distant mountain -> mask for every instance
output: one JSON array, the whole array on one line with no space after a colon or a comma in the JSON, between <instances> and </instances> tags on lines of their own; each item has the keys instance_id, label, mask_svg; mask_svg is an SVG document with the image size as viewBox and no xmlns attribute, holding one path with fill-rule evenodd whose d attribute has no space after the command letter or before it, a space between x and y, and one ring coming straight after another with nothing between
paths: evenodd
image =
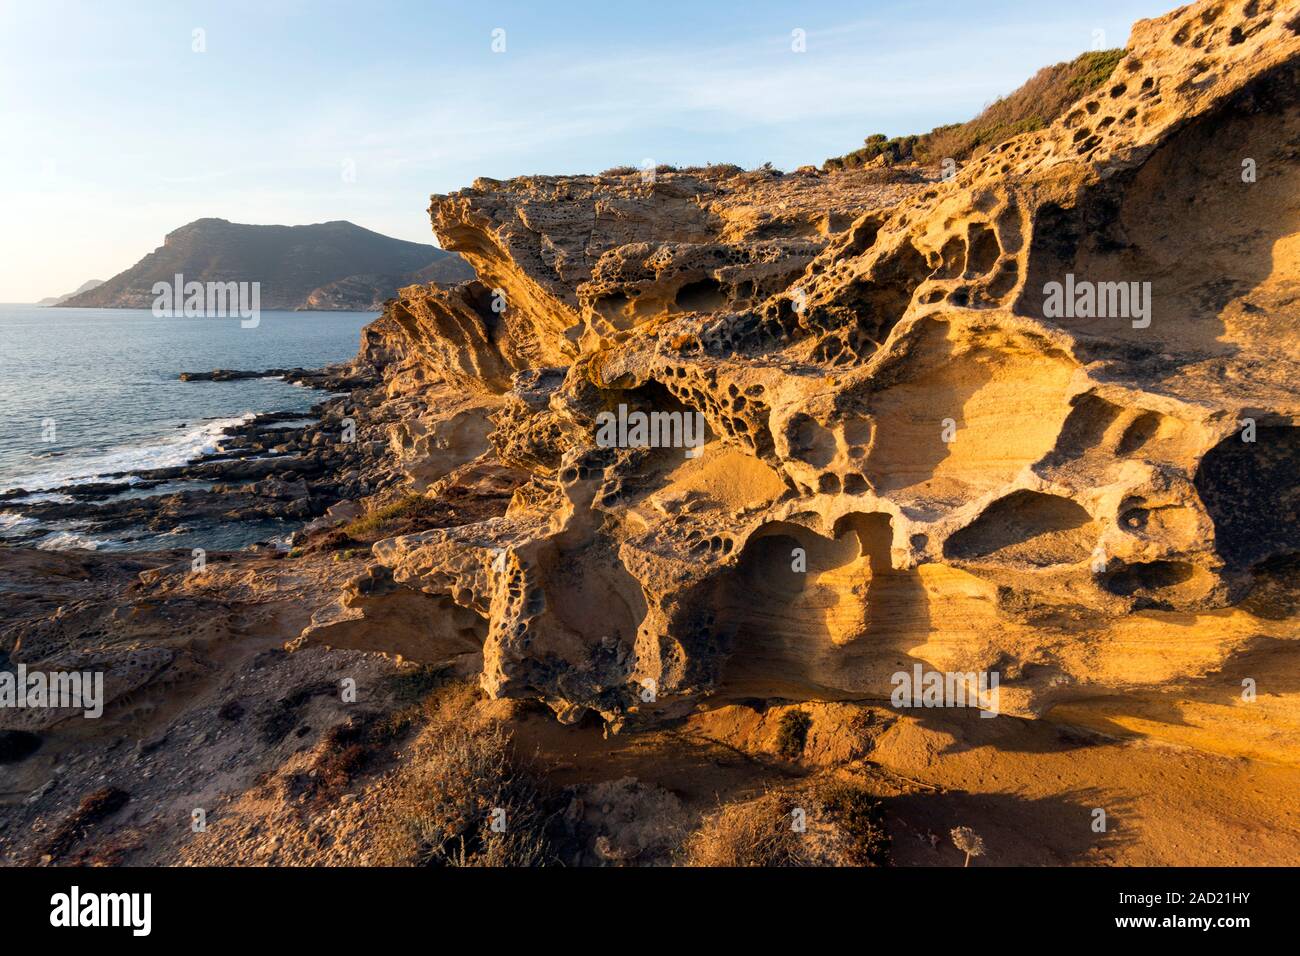
<instances>
[{"instance_id":1,"label":"distant mountain","mask_svg":"<svg viewBox=\"0 0 1300 956\"><path fill-rule=\"evenodd\" d=\"M239 224L216 218L201 218L166 235L163 245L128 269L92 289L77 294L61 304L67 307L122 308L151 308L156 297L152 290L156 281L171 284L178 273L187 282L259 282L261 309L307 309L368 310L394 294L400 286L421 281L417 276L432 269L454 281L474 275L461 258L431 245L393 239L344 221L295 226Z\"/></svg>"},{"instance_id":2,"label":"distant mountain","mask_svg":"<svg viewBox=\"0 0 1300 956\"><path fill-rule=\"evenodd\" d=\"M39 300L35 305L44 306L56 306L61 305L77 295L96 288L104 284L102 280L93 279L87 281L77 288L74 292L65 294L60 296L48 297Z\"/></svg>"}]
</instances>

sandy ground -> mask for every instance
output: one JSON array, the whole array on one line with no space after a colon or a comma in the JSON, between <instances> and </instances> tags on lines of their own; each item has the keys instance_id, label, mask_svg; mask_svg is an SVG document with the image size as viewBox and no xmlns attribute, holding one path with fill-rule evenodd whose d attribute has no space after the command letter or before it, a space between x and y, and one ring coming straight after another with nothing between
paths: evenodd
<instances>
[{"instance_id":1,"label":"sandy ground","mask_svg":"<svg viewBox=\"0 0 1300 956\"><path fill-rule=\"evenodd\" d=\"M25 759L0 765L0 860L8 864L167 864L326 865L373 863L374 829L419 726L377 749L344 785L320 791L314 776L332 745L329 735L363 714L381 718L409 708L429 691L407 681L412 669L380 654L320 649L284 650L314 608L307 597L352 569L329 561L293 566L258 558L252 571L237 564L207 582L171 577L114 608L105 598L121 588L97 562L84 559L58 588L50 584L48 564L72 560L38 556L42 598L11 568L14 611L39 622L59 603L58 620L80 613L113 623L105 648L172 647L178 660L161 680L116 699L100 721L69 720L42 732L41 748ZM831 777L854 781L883 800L898 866L961 865L948 836L953 827L970 826L985 839L986 854L971 865L1300 865L1300 768L1010 716L985 719L967 711L899 711L849 702L734 704L698 713L673 725L609 735L597 719L562 726L541 703L480 700L469 705L472 720L501 722L512 732L518 752L536 763L551 784L596 805L596 828L649 827L672 824L690 827L721 805ZM776 735L781 715L801 709L813 720L799 760L777 757ZM80 801L106 786L124 792L126 801L100 818L77 820ZM203 628L172 626L218 586L223 602ZM342 700L340 681L355 680L357 701ZM191 827L196 807L206 812L206 830ZM671 855L661 847L651 862L667 862ZM597 812L612 801L619 812Z\"/></svg>"},{"instance_id":2,"label":"sandy ground","mask_svg":"<svg viewBox=\"0 0 1300 956\"><path fill-rule=\"evenodd\" d=\"M822 770L793 766L769 754L747 752L730 741L716 743L689 723L679 730L603 740L599 727L560 727L539 714L516 723L518 740L538 751L564 783L631 776L661 784L698 810L785 784L809 772L842 774L872 789L883 798L889 814L897 865L960 865L963 859L946 837L954 826L970 826L985 838L986 856L971 865L1300 865L1300 770L1242 759L1224 758L1166 745L1108 739L1047 724L1008 717L926 720L902 717L879 736L869 756ZM1106 832L1094 832L1095 809L1105 810Z\"/></svg>"}]
</instances>

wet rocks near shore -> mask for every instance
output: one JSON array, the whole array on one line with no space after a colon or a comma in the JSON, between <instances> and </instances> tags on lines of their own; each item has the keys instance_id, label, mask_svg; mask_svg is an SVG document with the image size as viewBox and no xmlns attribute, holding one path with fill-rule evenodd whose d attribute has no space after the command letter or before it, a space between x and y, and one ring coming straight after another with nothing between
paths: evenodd
<instances>
[{"instance_id":1,"label":"wet rocks near shore","mask_svg":"<svg viewBox=\"0 0 1300 956\"><path fill-rule=\"evenodd\" d=\"M17 488L0 496L0 512L16 513L29 520L11 531L7 544L39 543L53 532L69 531L91 539L106 536L128 547L137 544L151 545L161 535L186 534L200 538L206 529L226 529L243 524L273 537L276 525L284 524L279 536L320 515L338 501L371 495L397 481L387 466L386 416L380 407L377 374L367 365L342 364L321 369L218 370L180 373L182 382L220 382L272 377L336 394L305 412L278 411L261 413L224 433L217 451L181 465L104 475L99 480L32 492Z\"/></svg>"},{"instance_id":2,"label":"wet rocks near shore","mask_svg":"<svg viewBox=\"0 0 1300 956\"><path fill-rule=\"evenodd\" d=\"M251 370L216 369L209 371L183 371L178 376L178 380L186 382L224 382L268 378L280 378L292 384L335 391L364 387L374 384L373 372L365 369L356 369L346 363L321 369L305 369L301 367Z\"/></svg>"}]
</instances>

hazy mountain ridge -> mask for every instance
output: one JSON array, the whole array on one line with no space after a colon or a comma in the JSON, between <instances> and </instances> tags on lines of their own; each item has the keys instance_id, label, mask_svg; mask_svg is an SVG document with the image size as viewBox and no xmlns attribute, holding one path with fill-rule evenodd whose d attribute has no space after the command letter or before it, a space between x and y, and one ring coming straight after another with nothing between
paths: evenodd
<instances>
[{"instance_id":1,"label":"hazy mountain ridge","mask_svg":"<svg viewBox=\"0 0 1300 956\"><path fill-rule=\"evenodd\" d=\"M78 295L96 288L104 284L104 280L92 279L85 282L72 292L57 296L44 297L35 304L42 306L59 306Z\"/></svg>"},{"instance_id":2,"label":"hazy mountain ridge","mask_svg":"<svg viewBox=\"0 0 1300 956\"><path fill-rule=\"evenodd\" d=\"M150 308L155 298L152 286L159 281L171 283L179 273L186 281L259 282L261 309L299 309L368 310L431 269L444 281L456 281L472 274L459 257L434 246L391 238L342 220L296 226L239 224L216 218L203 218L169 232L162 245L129 268L96 287L73 295L61 304L68 307L119 308Z\"/></svg>"}]
</instances>

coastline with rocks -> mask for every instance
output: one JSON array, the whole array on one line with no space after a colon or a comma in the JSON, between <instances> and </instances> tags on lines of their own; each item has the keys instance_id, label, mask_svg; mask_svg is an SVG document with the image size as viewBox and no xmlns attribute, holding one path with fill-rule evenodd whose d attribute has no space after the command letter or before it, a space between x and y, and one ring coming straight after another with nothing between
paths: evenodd
<instances>
[{"instance_id":1,"label":"coastline with rocks","mask_svg":"<svg viewBox=\"0 0 1300 956\"><path fill-rule=\"evenodd\" d=\"M249 413L242 422L225 427L214 439L217 448L181 465L119 472L32 491L17 487L0 493L0 513L11 521L6 545L38 544L52 535L76 535L75 540L107 541L109 549L158 547L160 534L184 534L188 540L202 541L206 533L223 532L220 541L263 535L280 524L284 529L271 537L283 539L339 501L360 498L392 485L397 479L385 465L384 423L373 418L378 377L374 369L344 363L322 369L217 370L179 373L179 381L194 382L274 378L331 394L308 410Z\"/></svg>"}]
</instances>

